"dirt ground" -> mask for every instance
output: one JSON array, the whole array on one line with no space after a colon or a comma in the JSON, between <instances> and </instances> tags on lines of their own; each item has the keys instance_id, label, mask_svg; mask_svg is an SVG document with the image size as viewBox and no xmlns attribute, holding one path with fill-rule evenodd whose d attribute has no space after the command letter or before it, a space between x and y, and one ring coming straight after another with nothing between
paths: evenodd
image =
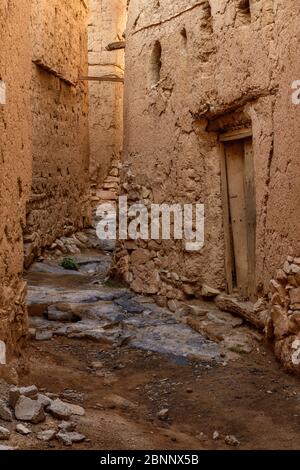
<instances>
[{"instance_id":1,"label":"dirt ground","mask_svg":"<svg viewBox=\"0 0 300 470\"><path fill-rule=\"evenodd\" d=\"M238 449L300 449L300 393L299 380L284 373L274 359L271 353L262 347L256 351L224 366L190 362L176 363L173 359L154 353L130 349L126 347L113 348L109 345L64 338L56 338L42 343L32 342L28 347L30 373L25 373L21 378L22 384L35 384L40 388L58 394L63 398L72 395L72 402L82 405L86 410L86 415L79 420L78 431L84 433L90 441L76 445L76 449L120 450L143 449L169 450L174 449L233 449L224 443L225 435L235 435L240 442ZM11 443L23 449L63 449L55 440L49 443L40 443L32 438L15 435ZM167 421L161 421L157 416L158 412L165 407L169 410ZM48 415L47 422L35 427L39 429L48 429L53 423ZM102 368L96 371L89 366L96 361L102 363ZM214 431L219 431L219 439L213 440Z\"/></svg>"},{"instance_id":2,"label":"dirt ground","mask_svg":"<svg viewBox=\"0 0 300 470\"><path fill-rule=\"evenodd\" d=\"M137 299L120 286L107 284L105 278L111 257L97 251L76 257L80 269L78 273L65 272L57 260L36 263L27 275L30 324L35 333L29 341L25 353L27 364L19 373L20 385L36 385L42 393L50 393L56 398L84 407L85 415L77 418L77 431L86 436L86 440L70 448L76 450L176 450L257 449L261 450L300 449L300 383L298 378L285 373L275 359L274 355L259 338L250 351L239 349L233 354L223 356L220 344L209 341L179 320L175 320L171 312L160 309L148 299ZM10 423L11 437L8 444L16 449L70 449L56 440L45 442L37 440L37 433L42 430L58 430L59 421L47 413L46 422L29 426L33 432L26 437L15 432L15 423ZM244 337L253 332L247 325L241 326L235 324L228 329L230 337L242 332ZM80 314L80 320L66 322L54 321L57 316L68 312ZM212 303L209 309L209 317L224 321L224 313L218 312ZM234 447L225 442L226 436L234 436L240 444ZM236 318L226 317L226 321L236 323ZM36 334L49 334L39 339ZM56 317L50 320L49 311ZM0 426L8 425L0 420ZM168 410L161 416L162 410Z\"/></svg>"}]
</instances>

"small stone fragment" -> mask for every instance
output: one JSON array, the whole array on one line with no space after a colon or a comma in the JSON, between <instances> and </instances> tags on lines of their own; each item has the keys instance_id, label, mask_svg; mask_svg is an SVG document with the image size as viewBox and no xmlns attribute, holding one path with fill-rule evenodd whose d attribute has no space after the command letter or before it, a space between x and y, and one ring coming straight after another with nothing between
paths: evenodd
<instances>
[{"instance_id":1,"label":"small stone fragment","mask_svg":"<svg viewBox=\"0 0 300 470\"><path fill-rule=\"evenodd\" d=\"M173 299L172 299L168 301L167 305L170 311L172 312L176 312L177 308L178 310L179 305L177 301Z\"/></svg>"},{"instance_id":2,"label":"small stone fragment","mask_svg":"<svg viewBox=\"0 0 300 470\"><path fill-rule=\"evenodd\" d=\"M71 421L64 421L60 423L59 426L58 426L61 431L66 432L71 432L75 431L76 427L76 423Z\"/></svg>"},{"instance_id":3,"label":"small stone fragment","mask_svg":"<svg viewBox=\"0 0 300 470\"><path fill-rule=\"evenodd\" d=\"M11 422L13 420L13 416L11 411L4 400L0 400L0 418L5 421Z\"/></svg>"},{"instance_id":4,"label":"small stone fragment","mask_svg":"<svg viewBox=\"0 0 300 470\"><path fill-rule=\"evenodd\" d=\"M36 331L36 333L35 337L36 341L47 341L52 339L53 335L54 334L50 331L45 330L41 331Z\"/></svg>"},{"instance_id":5,"label":"small stone fragment","mask_svg":"<svg viewBox=\"0 0 300 470\"><path fill-rule=\"evenodd\" d=\"M298 288L290 290L290 296L291 304L300 304L300 287L298 287Z\"/></svg>"},{"instance_id":6,"label":"small stone fragment","mask_svg":"<svg viewBox=\"0 0 300 470\"><path fill-rule=\"evenodd\" d=\"M85 436L81 434L74 432L64 432L60 431L56 436L57 440L67 446L72 446L73 443L79 443L84 441L85 440Z\"/></svg>"},{"instance_id":7,"label":"small stone fragment","mask_svg":"<svg viewBox=\"0 0 300 470\"><path fill-rule=\"evenodd\" d=\"M22 435L26 436L30 434L31 434L32 431L27 427L24 425L20 423L16 425L16 432L17 432Z\"/></svg>"},{"instance_id":8,"label":"small stone fragment","mask_svg":"<svg viewBox=\"0 0 300 470\"><path fill-rule=\"evenodd\" d=\"M40 404L41 402L41 404L44 408L48 406L52 403L52 400L47 396L43 394L38 394L38 395L37 399Z\"/></svg>"},{"instance_id":9,"label":"small stone fragment","mask_svg":"<svg viewBox=\"0 0 300 470\"><path fill-rule=\"evenodd\" d=\"M203 284L200 293L202 297L204 297L209 298L218 296L220 293L221 292L217 289L211 287L205 284Z\"/></svg>"},{"instance_id":10,"label":"small stone fragment","mask_svg":"<svg viewBox=\"0 0 300 470\"><path fill-rule=\"evenodd\" d=\"M218 431L214 431L213 436L213 440L218 440L220 436L219 432Z\"/></svg>"},{"instance_id":11,"label":"small stone fragment","mask_svg":"<svg viewBox=\"0 0 300 470\"><path fill-rule=\"evenodd\" d=\"M30 339L34 339L36 335L36 328L32 328L32 327L28 329L28 334Z\"/></svg>"},{"instance_id":12,"label":"small stone fragment","mask_svg":"<svg viewBox=\"0 0 300 470\"><path fill-rule=\"evenodd\" d=\"M300 271L300 266L296 264L292 264L291 267L291 272L294 274L298 274Z\"/></svg>"},{"instance_id":13,"label":"small stone fragment","mask_svg":"<svg viewBox=\"0 0 300 470\"><path fill-rule=\"evenodd\" d=\"M235 436L231 435L227 435L225 438L225 443L229 446L231 446L236 447L240 445L240 442Z\"/></svg>"},{"instance_id":14,"label":"small stone fragment","mask_svg":"<svg viewBox=\"0 0 300 470\"><path fill-rule=\"evenodd\" d=\"M168 419L169 415L169 410L167 409L162 409L157 415L159 419L163 421L167 419Z\"/></svg>"},{"instance_id":15,"label":"small stone fragment","mask_svg":"<svg viewBox=\"0 0 300 470\"><path fill-rule=\"evenodd\" d=\"M37 434L37 439L41 440L45 442L49 442L54 439L56 435L56 431L51 429L49 430L42 431Z\"/></svg>"},{"instance_id":16,"label":"small stone fragment","mask_svg":"<svg viewBox=\"0 0 300 470\"><path fill-rule=\"evenodd\" d=\"M134 409L138 406L136 404L118 395L113 394L109 396L108 396L106 400L109 408L114 409L112 408L130 409Z\"/></svg>"},{"instance_id":17,"label":"small stone fragment","mask_svg":"<svg viewBox=\"0 0 300 470\"><path fill-rule=\"evenodd\" d=\"M291 270L291 267L289 261L287 261L284 263L283 270L286 274L290 274Z\"/></svg>"},{"instance_id":18,"label":"small stone fragment","mask_svg":"<svg viewBox=\"0 0 300 470\"><path fill-rule=\"evenodd\" d=\"M17 387L15 386L10 389L9 394L9 404L14 408L17 402L21 395L34 399L36 399L38 394L38 388L34 385L26 387Z\"/></svg>"},{"instance_id":19,"label":"small stone fragment","mask_svg":"<svg viewBox=\"0 0 300 470\"><path fill-rule=\"evenodd\" d=\"M66 403L66 406L69 408L70 412L71 415L82 416L86 415L85 414L85 409L83 407L73 404Z\"/></svg>"},{"instance_id":20,"label":"small stone fragment","mask_svg":"<svg viewBox=\"0 0 300 470\"><path fill-rule=\"evenodd\" d=\"M91 368L98 370L98 369L102 369L103 367L103 362L97 361L91 363Z\"/></svg>"},{"instance_id":21,"label":"small stone fragment","mask_svg":"<svg viewBox=\"0 0 300 470\"><path fill-rule=\"evenodd\" d=\"M57 399L59 397L58 394L52 393L50 392L46 392L45 395L52 400Z\"/></svg>"},{"instance_id":22,"label":"small stone fragment","mask_svg":"<svg viewBox=\"0 0 300 470\"><path fill-rule=\"evenodd\" d=\"M10 432L7 428L0 426L0 440L9 440L10 436Z\"/></svg>"},{"instance_id":23,"label":"small stone fragment","mask_svg":"<svg viewBox=\"0 0 300 470\"><path fill-rule=\"evenodd\" d=\"M68 405L59 399L55 399L47 408L47 411L55 417L55 418L67 420L69 419L72 413Z\"/></svg>"}]
</instances>

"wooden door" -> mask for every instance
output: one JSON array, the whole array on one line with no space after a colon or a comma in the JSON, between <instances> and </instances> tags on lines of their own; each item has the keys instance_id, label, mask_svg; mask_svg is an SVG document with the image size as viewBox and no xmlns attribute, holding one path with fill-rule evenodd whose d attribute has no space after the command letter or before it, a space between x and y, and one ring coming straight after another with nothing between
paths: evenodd
<instances>
[{"instance_id":1,"label":"wooden door","mask_svg":"<svg viewBox=\"0 0 300 470\"><path fill-rule=\"evenodd\" d=\"M229 270L227 265L227 276L231 277L228 281L229 292L236 288L240 294L247 298L255 296L255 249L256 227L256 212L253 155L251 138L247 138L224 142L225 158L224 164L225 178L223 176L223 184L226 184L227 203L223 210L227 211L225 229L229 232L224 235L228 242L230 252L227 258L230 257Z\"/></svg>"}]
</instances>

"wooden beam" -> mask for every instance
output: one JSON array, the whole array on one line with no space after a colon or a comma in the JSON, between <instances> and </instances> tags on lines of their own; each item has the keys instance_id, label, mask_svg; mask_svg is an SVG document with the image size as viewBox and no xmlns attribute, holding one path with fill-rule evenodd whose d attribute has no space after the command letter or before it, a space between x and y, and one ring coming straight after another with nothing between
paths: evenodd
<instances>
[{"instance_id":1,"label":"wooden beam","mask_svg":"<svg viewBox=\"0 0 300 470\"><path fill-rule=\"evenodd\" d=\"M119 41L117 42L113 42L107 45L106 48L107 51L113 51L118 50L125 49L126 45L126 42L124 41Z\"/></svg>"},{"instance_id":2,"label":"wooden beam","mask_svg":"<svg viewBox=\"0 0 300 470\"><path fill-rule=\"evenodd\" d=\"M243 139L247 138L252 137L252 129L250 128L243 128L227 132L223 134L220 134L220 136L219 140L222 142L224 142L236 140Z\"/></svg>"},{"instance_id":3,"label":"wooden beam","mask_svg":"<svg viewBox=\"0 0 300 470\"><path fill-rule=\"evenodd\" d=\"M39 59L34 59L32 62L38 67L50 74L61 80L70 86L76 86L76 83L70 80L65 77L60 73L56 70L49 66Z\"/></svg>"},{"instance_id":4,"label":"wooden beam","mask_svg":"<svg viewBox=\"0 0 300 470\"><path fill-rule=\"evenodd\" d=\"M81 0L81 1L84 6L86 10L89 10L89 8L86 0Z\"/></svg>"},{"instance_id":5,"label":"wooden beam","mask_svg":"<svg viewBox=\"0 0 300 470\"><path fill-rule=\"evenodd\" d=\"M258 314L255 311L253 303L248 301L247 302L243 302L232 296L224 295L220 295L215 298L215 303L221 311L229 312L242 318L255 326L259 329L264 329L265 325L264 319Z\"/></svg>"},{"instance_id":6,"label":"wooden beam","mask_svg":"<svg viewBox=\"0 0 300 470\"><path fill-rule=\"evenodd\" d=\"M108 82L113 82L124 83L124 78L116 75L103 75L103 76L96 77L98 76L87 76L79 77L79 80L82 81L89 81Z\"/></svg>"}]
</instances>

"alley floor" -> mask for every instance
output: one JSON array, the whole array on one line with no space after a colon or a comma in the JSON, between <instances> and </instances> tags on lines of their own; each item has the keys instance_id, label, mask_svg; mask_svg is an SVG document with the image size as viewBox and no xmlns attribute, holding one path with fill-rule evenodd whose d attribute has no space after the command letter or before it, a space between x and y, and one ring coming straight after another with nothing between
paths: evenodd
<instances>
[{"instance_id":1,"label":"alley floor","mask_svg":"<svg viewBox=\"0 0 300 470\"><path fill-rule=\"evenodd\" d=\"M73 443L74 449L300 449L300 388L298 379L285 373L256 333L238 319L231 316L225 319L230 323L230 335L249 338L238 347L226 342L213 342L195 331L179 316L159 307L148 298L135 295L123 286L107 279L106 275L111 259L110 253L93 249L75 257L79 271L67 271L61 267L59 259L43 260L34 264L27 274L31 337L26 352L28 363L19 380L23 386L36 385L41 393L52 399L81 406L79 415L70 417L77 432L84 437L83 442ZM12 433L8 445L20 449L69 449L65 442L42 433L51 430L57 432L62 420L48 412L46 418L37 423L23 422L30 432L26 437L15 431L16 421L6 423L0 419L0 425L8 427ZM219 327L224 325L224 313L218 312L213 303L206 305L208 318L217 320ZM253 340L252 348L247 348L250 336ZM3 394L9 392L4 386Z\"/></svg>"}]
</instances>

